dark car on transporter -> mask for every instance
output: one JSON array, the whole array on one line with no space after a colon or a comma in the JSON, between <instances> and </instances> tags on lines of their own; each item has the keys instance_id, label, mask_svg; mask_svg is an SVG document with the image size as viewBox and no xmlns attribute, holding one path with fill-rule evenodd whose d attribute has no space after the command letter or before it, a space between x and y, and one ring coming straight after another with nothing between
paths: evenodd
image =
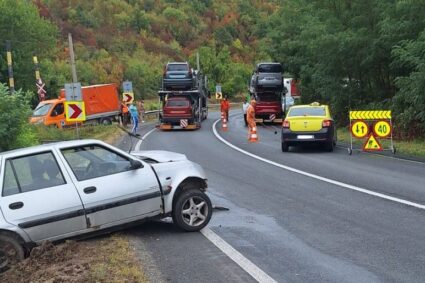
<instances>
[{"instance_id":1,"label":"dark car on transporter","mask_svg":"<svg viewBox=\"0 0 425 283\"><path fill-rule=\"evenodd\" d=\"M191 68L188 62L168 62L164 69L163 78L163 90L190 90L194 87L195 77Z\"/></svg>"}]
</instances>

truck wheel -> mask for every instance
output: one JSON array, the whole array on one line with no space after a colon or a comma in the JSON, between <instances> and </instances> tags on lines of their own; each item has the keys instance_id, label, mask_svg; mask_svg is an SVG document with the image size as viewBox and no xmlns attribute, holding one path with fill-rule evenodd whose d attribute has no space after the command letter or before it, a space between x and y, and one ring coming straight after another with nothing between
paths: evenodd
<instances>
[{"instance_id":1,"label":"truck wheel","mask_svg":"<svg viewBox=\"0 0 425 283\"><path fill-rule=\"evenodd\" d=\"M100 124L105 125L111 125L112 123L111 119L109 118L103 118L100 120Z\"/></svg>"},{"instance_id":2,"label":"truck wheel","mask_svg":"<svg viewBox=\"0 0 425 283\"><path fill-rule=\"evenodd\" d=\"M287 143L283 142L281 144L281 148L282 152L288 152L289 148L289 145Z\"/></svg>"},{"instance_id":3,"label":"truck wheel","mask_svg":"<svg viewBox=\"0 0 425 283\"><path fill-rule=\"evenodd\" d=\"M177 199L173 208L172 215L173 221L176 226L181 229L185 231L191 232L198 231L205 227L209 222L211 218L212 214L212 205L210 200L208 196L203 192L198 189L188 189L177 196Z\"/></svg>"},{"instance_id":4,"label":"truck wheel","mask_svg":"<svg viewBox=\"0 0 425 283\"><path fill-rule=\"evenodd\" d=\"M14 238L10 236L4 235L0 235L0 272L1 272L7 269L12 265L24 259L25 255L24 249L20 243Z\"/></svg>"}]
</instances>

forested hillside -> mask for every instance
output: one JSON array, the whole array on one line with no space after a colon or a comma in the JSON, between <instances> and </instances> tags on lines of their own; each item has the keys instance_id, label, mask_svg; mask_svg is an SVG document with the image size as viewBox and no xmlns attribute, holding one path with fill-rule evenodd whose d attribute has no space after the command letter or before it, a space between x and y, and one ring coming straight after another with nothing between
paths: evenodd
<instances>
[{"instance_id":1,"label":"forested hillside","mask_svg":"<svg viewBox=\"0 0 425 283\"><path fill-rule=\"evenodd\" d=\"M225 92L231 95L247 91L247 83L255 63L266 60L275 60L284 64L287 74L301 80L302 100L306 102L317 101L330 103L340 125L346 123L349 109L382 108L394 110L399 135L425 136L425 17L425 2L421 0L338 0L322 1L300 0L215 0L38 0L30 1L0 0L0 42L12 41L16 87L35 91L34 77L31 56L37 54L41 62L41 73L47 85L50 96L56 96L57 90L72 79L68 62L67 33L73 34L76 52L78 79L84 84L113 82L120 83L125 79L133 81L137 96L145 98L154 97L159 86L164 63L174 60L188 60L195 66L195 52L200 51L202 70L209 76L212 88L217 82L221 84ZM7 69L5 56L0 56L0 82L7 83Z\"/></svg>"},{"instance_id":2,"label":"forested hillside","mask_svg":"<svg viewBox=\"0 0 425 283\"><path fill-rule=\"evenodd\" d=\"M254 62L268 57L259 44L258 28L278 7L274 1L241 1L237 0L227 1L186 0L182 1L150 0L136 0L132 1L118 0L109 1L101 0L88 1L82 0L69 1L61 0L39 0L34 1L41 18L51 23L33 32L45 36L45 30L55 30L56 41L40 39L51 45L40 48L41 44L32 49L24 43L25 37L14 32L12 41L15 48L25 45L25 52L38 52L42 65L42 74L53 93L66 82L71 80L68 63L67 40L68 32L73 35L76 50L78 79L85 84L112 82L120 83L124 78L133 81L138 96L153 97L159 86L163 68L166 62L171 60L189 60L194 66L196 50L200 52L202 68L205 73L210 74L211 84L221 83L225 91L231 94L246 90L246 85ZM3 6L15 11L20 17L25 17L25 5L21 0L17 8L12 0L1 0ZM18 86L31 87L31 83L19 75L17 67L16 74ZM24 64L31 65L31 61L18 62L16 57L16 64ZM4 30L10 22L4 18ZM32 28L29 22L27 27L22 29Z\"/></svg>"}]
</instances>

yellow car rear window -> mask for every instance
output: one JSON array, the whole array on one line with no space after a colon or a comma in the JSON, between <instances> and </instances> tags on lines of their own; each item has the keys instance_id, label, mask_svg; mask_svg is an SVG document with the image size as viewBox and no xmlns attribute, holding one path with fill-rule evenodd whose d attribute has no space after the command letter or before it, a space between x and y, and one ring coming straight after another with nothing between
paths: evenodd
<instances>
[{"instance_id":1,"label":"yellow car rear window","mask_svg":"<svg viewBox=\"0 0 425 283\"><path fill-rule=\"evenodd\" d=\"M291 109L288 114L288 117L301 116L326 116L326 112L325 107L298 107L296 108L291 108Z\"/></svg>"}]
</instances>

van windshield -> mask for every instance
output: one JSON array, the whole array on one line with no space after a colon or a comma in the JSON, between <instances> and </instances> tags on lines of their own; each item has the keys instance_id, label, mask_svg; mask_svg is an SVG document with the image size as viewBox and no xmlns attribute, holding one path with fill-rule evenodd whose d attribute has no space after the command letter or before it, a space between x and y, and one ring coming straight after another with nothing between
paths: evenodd
<instances>
[{"instance_id":1,"label":"van windshield","mask_svg":"<svg viewBox=\"0 0 425 283\"><path fill-rule=\"evenodd\" d=\"M51 103L40 103L35 109L32 116L43 116L47 114L51 108L53 104Z\"/></svg>"}]
</instances>

